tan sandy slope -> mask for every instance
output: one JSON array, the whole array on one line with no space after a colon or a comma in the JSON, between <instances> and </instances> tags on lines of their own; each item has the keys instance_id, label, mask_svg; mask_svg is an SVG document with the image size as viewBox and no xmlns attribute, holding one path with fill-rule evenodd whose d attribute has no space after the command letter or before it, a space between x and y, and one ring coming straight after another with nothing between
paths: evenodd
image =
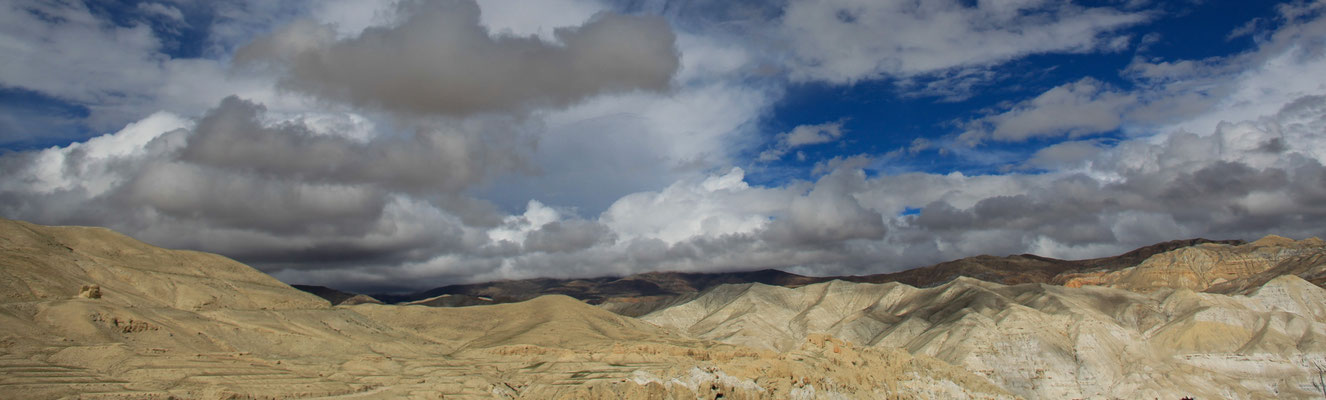
<instances>
[{"instance_id":1,"label":"tan sandy slope","mask_svg":"<svg viewBox=\"0 0 1326 400\"><path fill-rule=\"evenodd\" d=\"M898 283L864 284L835 281L792 289L758 284L724 286L711 291L691 302L648 314L644 320L679 329L695 337L779 350L791 348L811 334L828 334L866 347L906 349L914 354L928 355L974 371L1020 396L1047 399L1080 398L1318 398L1309 382L1313 365L1326 365L1326 291L1292 275L1274 279L1248 296L1231 296L1164 289L1145 294L1104 287L1071 288L1044 284L1003 285L962 278L936 288L920 289Z\"/></svg>"},{"instance_id":2,"label":"tan sandy slope","mask_svg":"<svg viewBox=\"0 0 1326 400\"><path fill-rule=\"evenodd\" d=\"M689 338L658 326L598 309L565 296L547 296L516 304L451 308L363 304L338 308L222 256L155 248L103 229L41 226L0 219L0 398L441 398L718 398L997 398L1010 398L1009 393L975 374L929 357L891 348L864 348L824 336L811 335L779 352ZM99 284L101 298L78 297L81 288Z\"/></svg>"}]
</instances>

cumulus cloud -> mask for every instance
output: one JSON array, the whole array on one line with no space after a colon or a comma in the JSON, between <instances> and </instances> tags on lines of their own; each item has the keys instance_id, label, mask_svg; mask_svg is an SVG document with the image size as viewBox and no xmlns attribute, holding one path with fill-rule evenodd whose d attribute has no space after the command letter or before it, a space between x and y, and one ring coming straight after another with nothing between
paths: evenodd
<instances>
[{"instance_id":1,"label":"cumulus cloud","mask_svg":"<svg viewBox=\"0 0 1326 400\"><path fill-rule=\"evenodd\" d=\"M821 245L858 239L873 240L883 239L886 231L882 215L876 211L865 209L853 194L865 187L865 173L858 169L839 169L822 178L809 193L792 199L785 212L774 214L776 218L763 236L773 242L789 245Z\"/></svg>"},{"instance_id":2,"label":"cumulus cloud","mask_svg":"<svg viewBox=\"0 0 1326 400\"><path fill-rule=\"evenodd\" d=\"M751 186L740 168L673 183L664 189L624 195L599 215L587 216L529 201L522 214L501 216L486 225L462 219L467 211L429 195L327 175L298 166L204 162L184 156L209 129L217 129L216 116L260 110L235 99L196 121L158 114L115 134L73 146L0 156L5 173L0 185L0 213L46 223L77 223L110 226L155 243L221 252L267 269L283 279L365 290L411 289L449 282L546 276L585 276L663 270L707 271L769 267L816 274L861 274L912 267L968 255L1034 253L1060 257L1095 257L1177 237L1253 238L1271 233L1300 237L1322 234L1326 205L1326 96L1305 96L1260 119L1225 123L1205 135L1177 132L1161 140L1137 139L1115 143L1083 142L1043 152L1051 171L1033 174L979 175L916 173L868 176L857 162L841 162L815 181L767 187ZM231 124L304 141L316 136L286 120L253 125ZM102 174L98 186L78 177ZM1070 158L1083 162L1059 168Z\"/></svg>"},{"instance_id":3,"label":"cumulus cloud","mask_svg":"<svg viewBox=\"0 0 1326 400\"><path fill-rule=\"evenodd\" d=\"M1121 35L1112 33L1118 29L1147 20L1148 15L1105 8L1089 8L1070 3L1040 0L1012 2L910 1L801 0L789 2L779 22L781 34L786 38L791 56L791 77L797 80L845 83L888 77L905 77L992 65L1030 54L1066 52L1089 52L1107 50Z\"/></svg>"},{"instance_id":4,"label":"cumulus cloud","mask_svg":"<svg viewBox=\"0 0 1326 400\"><path fill-rule=\"evenodd\" d=\"M493 35L480 23L480 8L473 0L449 1L404 1L397 12L404 19L394 26L369 28L356 37L328 41L330 28L301 23L258 40L237 52L236 59L242 63L266 61L279 64L286 69L280 84L291 89L360 106L376 107L405 113L463 115L484 112L510 111L539 106L564 106L601 93L635 90L666 90L679 65L675 36L662 18L601 13L579 27L554 29L555 44L536 37Z\"/></svg>"},{"instance_id":5,"label":"cumulus cloud","mask_svg":"<svg viewBox=\"0 0 1326 400\"><path fill-rule=\"evenodd\" d=\"M496 135L481 135L450 131L422 130L406 138L382 138L368 142L317 133L302 124L290 123L268 126L263 123L265 107L230 96L199 120L196 130L180 153L180 159L197 164L291 178L302 181L338 184L371 184L398 191L453 193L477 182L492 172L519 169L523 163L518 152L495 139Z\"/></svg>"},{"instance_id":6,"label":"cumulus cloud","mask_svg":"<svg viewBox=\"0 0 1326 400\"><path fill-rule=\"evenodd\" d=\"M376 134L367 140L318 132L301 119L272 121L263 106L230 96L198 120L186 120L163 112L110 134L81 143L2 157L7 167L2 191L8 200L4 215L52 223L78 223L115 227L164 245L212 250L250 261L306 259L314 249L346 248L329 253L371 259L397 259L417 256L420 249L454 248L453 244L482 238L465 238L464 226L496 219L494 206L459 193L489 173L519 167L519 145L461 129L424 131L407 138ZM405 218L435 222L427 228L404 229Z\"/></svg>"}]
</instances>

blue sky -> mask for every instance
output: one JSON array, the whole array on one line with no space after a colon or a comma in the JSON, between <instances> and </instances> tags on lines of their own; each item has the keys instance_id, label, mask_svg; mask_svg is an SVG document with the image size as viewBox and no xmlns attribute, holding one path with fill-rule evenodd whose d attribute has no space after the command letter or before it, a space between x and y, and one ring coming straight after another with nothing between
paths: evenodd
<instances>
[{"instance_id":1,"label":"blue sky","mask_svg":"<svg viewBox=\"0 0 1326 400\"><path fill-rule=\"evenodd\" d=\"M1135 58L1154 60L1179 60L1229 56L1246 51L1255 45L1252 35L1228 38L1231 33L1256 19L1263 20L1266 28L1273 24L1276 2L1213 1L1213 2L1161 4L1162 8L1151 20L1120 30L1120 34L1137 43L1120 50L1074 54L1035 54L990 67L993 77L982 81L978 88L953 96L942 94L913 94L891 78L848 85L813 83L792 85L774 108L764 130L772 132L786 131L798 125L843 120L845 133L842 145L818 146L807 150L808 160L787 159L775 164L808 173L816 161L833 157L866 153L882 154L896 149L909 147L916 138L935 139L957 134L955 123L974 118L1005 103L1033 97L1064 83L1090 77L1125 90L1134 89L1134 84L1123 72ZM988 152L1000 154L992 160L968 160L942 156L933 151L924 151L878 167L893 171L910 170L938 173L957 171L972 174L997 173L1000 166L1024 160L1037 150L1065 139L1051 139L986 145ZM1092 134L1096 137L1118 140L1126 135L1121 131L1113 130ZM751 179L777 184L786 175L774 173L768 177L753 175Z\"/></svg>"},{"instance_id":2,"label":"blue sky","mask_svg":"<svg viewBox=\"0 0 1326 400\"><path fill-rule=\"evenodd\" d=\"M1100 257L1163 240L1197 237L1254 239L1272 233L1299 238L1323 235L1326 144L1326 21L1322 2L1172 1L1021 2L804 0L768 1L453 0L419 1L109 1L60 3L8 0L0 10L0 164L0 216L43 223L108 226L154 244L218 252L252 264L284 280L364 290L398 290L500 278L595 276L663 270L708 271L772 268L819 275L888 272L971 255L1032 253L1061 258Z\"/></svg>"}]
</instances>

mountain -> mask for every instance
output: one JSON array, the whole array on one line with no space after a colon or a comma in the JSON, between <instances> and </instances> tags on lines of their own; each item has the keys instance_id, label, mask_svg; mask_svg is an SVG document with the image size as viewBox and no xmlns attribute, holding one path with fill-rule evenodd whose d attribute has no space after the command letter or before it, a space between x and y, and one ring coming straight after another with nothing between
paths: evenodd
<instances>
[{"instance_id":1,"label":"mountain","mask_svg":"<svg viewBox=\"0 0 1326 400\"><path fill-rule=\"evenodd\" d=\"M1062 260L1027 254L1000 257L985 255L965 258L935 265L892 273L840 278L847 281L873 283L898 282L918 287L930 287L946 283L962 276L990 282L1006 284L1035 283L1049 283L1062 284L1066 275L1095 271L1111 271L1136 265L1155 255L1193 246L1208 244L1220 244L1235 245L1243 243L1237 240L1212 240L1196 239L1170 241L1143 247L1117 256L1080 260Z\"/></svg>"},{"instance_id":2,"label":"mountain","mask_svg":"<svg viewBox=\"0 0 1326 400\"><path fill-rule=\"evenodd\" d=\"M755 282L783 286L795 286L824 281L829 278L810 277L769 269L756 271L720 273L651 272L623 277L608 277L581 279L557 279L543 278L520 280L507 280L482 283L444 286L408 295L376 295L372 297L396 304L422 304L442 307L515 302L552 294L569 296L629 316L636 316L693 298L693 295L718 285Z\"/></svg>"},{"instance_id":3,"label":"mountain","mask_svg":"<svg viewBox=\"0 0 1326 400\"><path fill-rule=\"evenodd\" d=\"M830 337L812 335L785 353L688 337L646 322L612 313L565 296L544 296L518 303L455 308L370 304L338 306L284 284L256 270L218 255L156 248L102 228L50 227L0 219L0 398L198 398L202 399L339 397L344 398L569 398L584 399L653 398L926 398L945 397L1012 398L1011 394L980 376L930 357L895 349L862 348Z\"/></svg>"},{"instance_id":4,"label":"mountain","mask_svg":"<svg viewBox=\"0 0 1326 400\"><path fill-rule=\"evenodd\" d=\"M349 305L369 303L381 304L382 302L370 296L340 291L328 287L312 285L297 285L290 285L296 289L315 295L329 301L333 305Z\"/></svg>"},{"instance_id":5,"label":"mountain","mask_svg":"<svg viewBox=\"0 0 1326 400\"><path fill-rule=\"evenodd\" d=\"M1315 392L1309 383L1326 357L1326 291L1291 274L1273 279L1246 296L1199 293L1184 289L1163 289L1147 294L1106 287L1064 287L1040 283L1005 285L963 277L933 288L917 288L899 283L872 284L835 281L793 288L757 284L725 285L709 291L694 300L645 315L644 320L700 338L784 352L813 335L829 335L866 348L902 348L915 355L928 355L972 371L1025 398L1313 398Z\"/></svg>"},{"instance_id":6,"label":"mountain","mask_svg":"<svg viewBox=\"0 0 1326 400\"><path fill-rule=\"evenodd\" d=\"M1165 252L1148 258L1135 266L1119 269L1064 275L1064 284L1068 286L1099 285L1144 292L1167 288L1173 288L1230 293L1254 288L1281 275L1290 274L1309 279L1319 285L1326 279L1326 243L1316 237L1299 241L1277 236L1268 236L1251 243L1234 245L1214 243L1206 243Z\"/></svg>"},{"instance_id":7,"label":"mountain","mask_svg":"<svg viewBox=\"0 0 1326 400\"><path fill-rule=\"evenodd\" d=\"M542 295L555 294L571 296L627 316L640 316L659 309L694 299L700 293L719 285L754 283L793 287L834 280L874 283L899 282L918 287L928 287L943 284L961 276L1005 284L1032 283L1049 283L1062 284L1073 276L1107 272L1136 265L1154 255L1182 248L1205 244L1237 245L1243 242L1235 240L1188 239L1166 242L1140 248L1121 255L1087 260L1060 260L1027 254L999 257L985 255L967 258L899 272L861 276L811 277L770 269L742 272L708 273L654 272L620 277L606 277L582 279L560 279L542 278L444 286L407 295L373 295L389 303L413 303L437 306L465 306L489 302L502 303L525 300ZM339 299L330 295L322 296L337 305ZM439 298L444 295L462 296L457 298ZM425 299L440 299L430 303Z\"/></svg>"},{"instance_id":8,"label":"mountain","mask_svg":"<svg viewBox=\"0 0 1326 400\"><path fill-rule=\"evenodd\" d=\"M625 277L608 277L585 279L550 279L546 278L498 281L483 283L445 286L409 295L408 299L415 300L447 294L458 294L490 298L497 302L519 301L545 294L558 294L570 296L595 304L614 298L668 295L697 292L722 284L754 282L785 286L813 283L823 279L803 276L770 269L756 271L721 273L697 273L657 272L638 274Z\"/></svg>"}]
</instances>

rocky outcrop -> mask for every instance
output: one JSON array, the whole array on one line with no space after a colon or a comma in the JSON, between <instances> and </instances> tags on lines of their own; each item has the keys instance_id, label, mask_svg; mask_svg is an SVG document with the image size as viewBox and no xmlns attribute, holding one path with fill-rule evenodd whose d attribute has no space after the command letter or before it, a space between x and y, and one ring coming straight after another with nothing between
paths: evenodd
<instances>
[{"instance_id":1,"label":"rocky outcrop","mask_svg":"<svg viewBox=\"0 0 1326 400\"><path fill-rule=\"evenodd\" d=\"M93 299L99 299L102 295L101 290L99 285L83 285L80 289L79 296L80 298Z\"/></svg>"}]
</instances>

